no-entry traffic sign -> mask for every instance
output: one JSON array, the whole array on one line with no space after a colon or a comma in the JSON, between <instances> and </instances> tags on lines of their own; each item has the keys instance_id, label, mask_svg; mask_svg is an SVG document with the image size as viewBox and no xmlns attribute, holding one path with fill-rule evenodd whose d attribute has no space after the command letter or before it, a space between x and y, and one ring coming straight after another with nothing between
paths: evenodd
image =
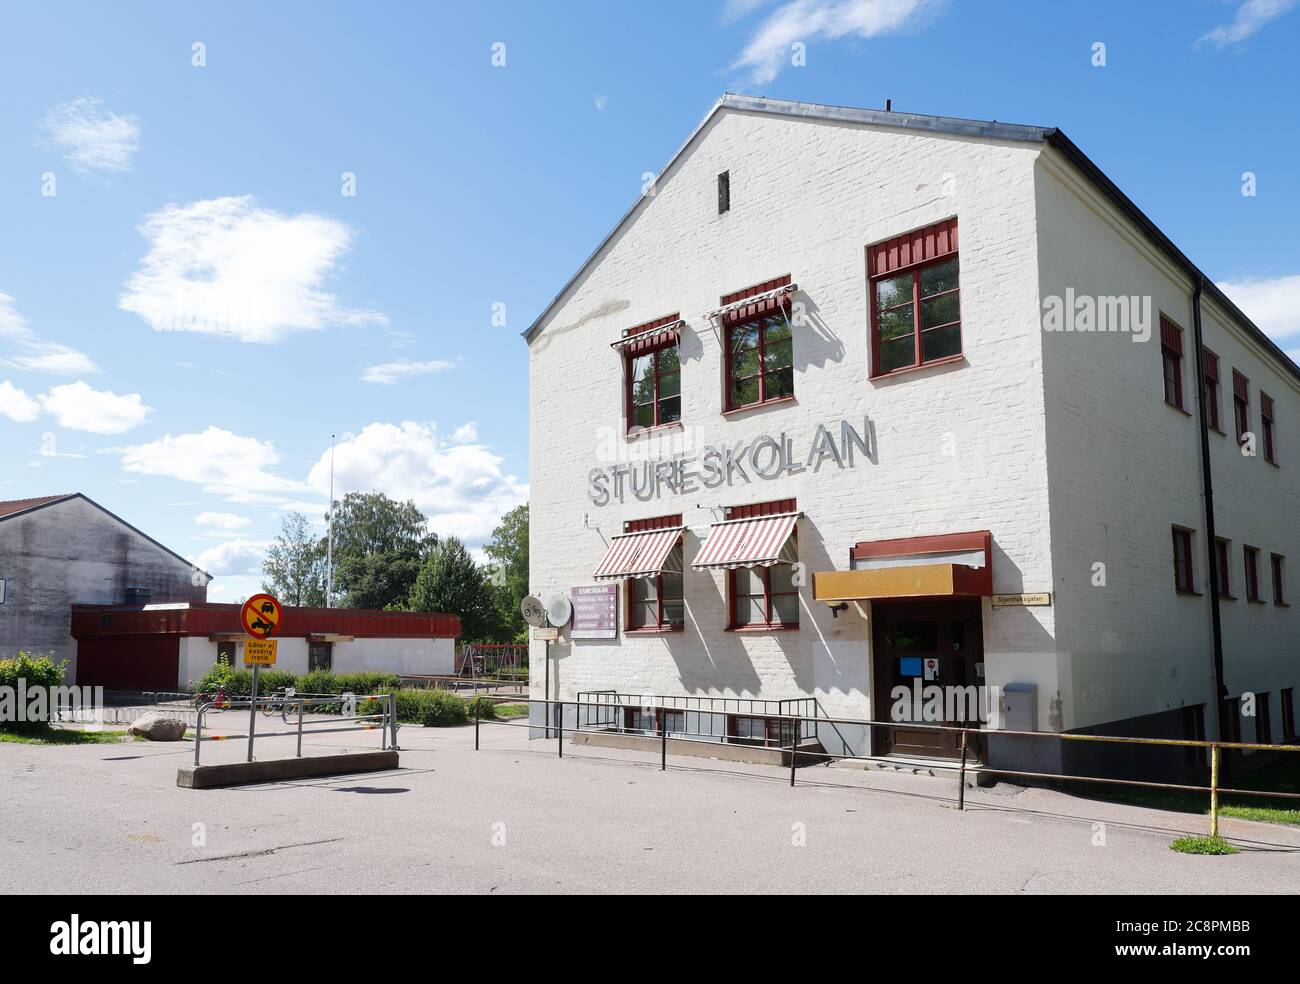
<instances>
[{"instance_id":1,"label":"no-entry traffic sign","mask_svg":"<svg viewBox=\"0 0 1300 984\"><path fill-rule=\"evenodd\" d=\"M277 633L282 616L282 609L279 602L270 594L260 593L246 599L241 612L241 621L245 632L257 639L267 639Z\"/></svg>"}]
</instances>

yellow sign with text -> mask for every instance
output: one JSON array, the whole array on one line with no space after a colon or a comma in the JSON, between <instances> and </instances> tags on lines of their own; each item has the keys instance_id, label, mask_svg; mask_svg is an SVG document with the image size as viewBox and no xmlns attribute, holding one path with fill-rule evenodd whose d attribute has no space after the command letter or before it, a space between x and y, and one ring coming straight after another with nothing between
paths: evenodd
<instances>
[{"instance_id":1,"label":"yellow sign with text","mask_svg":"<svg viewBox=\"0 0 1300 984\"><path fill-rule=\"evenodd\" d=\"M271 666L276 663L278 641L274 640L263 640L249 639L244 642L244 656L243 661L245 665Z\"/></svg>"}]
</instances>

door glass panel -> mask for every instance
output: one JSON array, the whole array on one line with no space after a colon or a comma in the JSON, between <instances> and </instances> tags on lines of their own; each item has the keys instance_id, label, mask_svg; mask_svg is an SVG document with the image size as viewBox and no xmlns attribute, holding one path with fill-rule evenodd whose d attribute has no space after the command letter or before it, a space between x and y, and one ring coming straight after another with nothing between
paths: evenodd
<instances>
[{"instance_id":1,"label":"door glass panel","mask_svg":"<svg viewBox=\"0 0 1300 984\"><path fill-rule=\"evenodd\" d=\"M888 643L894 650L920 652L934 652L938 647L938 624L931 620L898 621L888 626Z\"/></svg>"}]
</instances>

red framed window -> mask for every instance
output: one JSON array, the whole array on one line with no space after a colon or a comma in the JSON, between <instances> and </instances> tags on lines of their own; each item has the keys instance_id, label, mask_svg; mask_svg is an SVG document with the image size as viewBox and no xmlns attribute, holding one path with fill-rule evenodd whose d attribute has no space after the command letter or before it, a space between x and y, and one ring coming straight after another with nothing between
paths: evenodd
<instances>
[{"instance_id":1,"label":"red framed window","mask_svg":"<svg viewBox=\"0 0 1300 984\"><path fill-rule=\"evenodd\" d=\"M795 564L783 561L771 565L728 570L729 629L768 629L797 628L799 624L799 589L795 583ZM724 518L728 520L798 512L797 499L790 498L727 508ZM784 556L797 557L797 531L792 533Z\"/></svg>"},{"instance_id":2,"label":"red framed window","mask_svg":"<svg viewBox=\"0 0 1300 984\"><path fill-rule=\"evenodd\" d=\"M622 342L625 365L625 413L628 430L652 428L680 422L682 414L681 397L679 343L680 315L675 313L624 331Z\"/></svg>"},{"instance_id":3,"label":"red framed window","mask_svg":"<svg viewBox=\"0 0 1300 984\"><path fill-rule=\"evenodd\" d=\"M1233 374L1234 404L1234 416L1237 439L1239 443L1250 429L1249 416L1249 379L1234 369Z\"/></svg>"},{"instance_id":4,"label":"red framed window","mask_svg":"<svg viewBox=\"0 0 1300 984\"><path fill-rule=\"evenodd\" d=\"M1192 549L1192 531L1179 527L1172 527L1173 558L1176 590L1180 593L1195 593L1193 556Z\"/></svg>"},{"instance_id":5,"label":"red framed window","mask_svg":"<svg viewBox=\"0 0 1300 984\"><path fill-rule=\"evenodd\" d=\"M794 286L789 274L722 296L721 303L726 308L752 297L755 303L733 307L723 317L726 383L724 410L731 411L792 398L794 394L793 337L790 315L791 296Z\"/></svg>"},{"instance_id":6,"label":"red framed window","mask_svg":"<svg viewBox=\"0 0 1300 984\"><path fill-rule=\"evenodd\" d=\"M1233 599L1230 584L1230 541L1222 538L1216 538L1216 570L1218 581L1218 594L1220 598Z\"/></svg>"},{"instance_id":7,"label":"red framed window","mask_svg":"<svg viewBox=\"0 0 1300 984\"><path fill-rule=\"evenodd\" d=\"M1260 396L1261 434L1264 458L1270 463L1277 464L1275 438L1274 402L1271 397L1261 391Z\"/></svg>"},{"instance_id":8,"label":"red framed window","mask_svg":"<svg viewBox=\"0 0 1300 984\"><path fill-rule=\"evenodd\" d=\"M1164 398L1167 404L1184 411L1182 365L1183 356L1182 335L1182 328L1161 313L1160 319Z\"/></svg>"},{"instance_id":9,"label":"red framed window","mask_svg":"<svg viewBox=\"0 0 1300 984\"><path fill-rule=\"evenodd\" d=\"M792 743L795 722L786 720L752 716L730 715L728 719L728 738L732 743L750 745L787 747Z\"/></svg>"},{"instance_id":10,"label":"red framed window","mask_svg":"<svg viewBox=\"0 0 1300 984\"><path fill-rule=\"evenodd\" d=\"M1220 391L1219 360L1216 354L1207 349L1203 349L1203 355L1205 379L1204 399L1206 407L1208 427L1216 431L1222 433L1220 409Z\"/></svg>"},{"instance_id":11,"label":"red framed window","mask_svg":"<svg viewBox=\"0 0 1300 984\"><path fill-rule=\"evenodd\" d=\"M627 612L625 623L630 631L677 631L682 629L684 621L683 586L683 544L679 541L665 560L661 573L650 577L627 578L626 600ZM623 524L623 533L639 533L682 526L682 514L673 514L653 518L629 520Z\"/></svg>"},{"instance_id":12,"label":"red framed window","mask_svg":"<svg viewBox=\"0 0 1300 984\"><path fill-rule=\"evenodd\" d=\"M872 348L871 376L875 378L926 365L961 358L962 351L957 221L955 217L868 247L868 266Z\"/></svg>"},{"instance_id":13,"label":"red framed window","mask_svg":"<svg viewBox=\"0 0 1300 984\"><path fill-rule=\"evenodd\" d=\"M1244 573L1244 581L1247 601L1256 602L1261 602L1259 586L1258 563L1259 552L1257 548L1246 546L1243 549Z\"/></svg>"},{"instance_id":14,"label":"red framed window","mask_svg":"<svg viewBox=\"0 0 1300 984\"><path fill-rule=\"evenodd\" d=\"M1270 563L1274 606L1286 606L1284 587L1285 574L1284 557L1278 554L1270 554Z\"/></svg>"}]
</instances>

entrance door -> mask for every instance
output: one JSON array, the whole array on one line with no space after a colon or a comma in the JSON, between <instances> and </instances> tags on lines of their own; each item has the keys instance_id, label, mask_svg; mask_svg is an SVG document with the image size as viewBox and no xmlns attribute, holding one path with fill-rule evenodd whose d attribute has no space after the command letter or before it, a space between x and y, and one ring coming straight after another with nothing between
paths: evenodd
<instances>
[{"instance_id":1,"label":"entrance door","mask_svg":"<svg viewBox=\"0 0 1300 984\"><path fill-rule=\"evenodd\" d=\"M904 603L873 603L875 684L875 718L881 721L897 721L896 702L912 723L980 726L975 695L983 684L982 625L979 601L963 599ZM892 728L877 728L877 748L888 754L940 757L959 757L961 735L899 724ZM927 700L926 688L940 687L938 700ZM899 687L905 688L908 696L897 702L895 695ZM979 749L972 744L969 750L978 756Z\"/></svg>"}]
</instances>

